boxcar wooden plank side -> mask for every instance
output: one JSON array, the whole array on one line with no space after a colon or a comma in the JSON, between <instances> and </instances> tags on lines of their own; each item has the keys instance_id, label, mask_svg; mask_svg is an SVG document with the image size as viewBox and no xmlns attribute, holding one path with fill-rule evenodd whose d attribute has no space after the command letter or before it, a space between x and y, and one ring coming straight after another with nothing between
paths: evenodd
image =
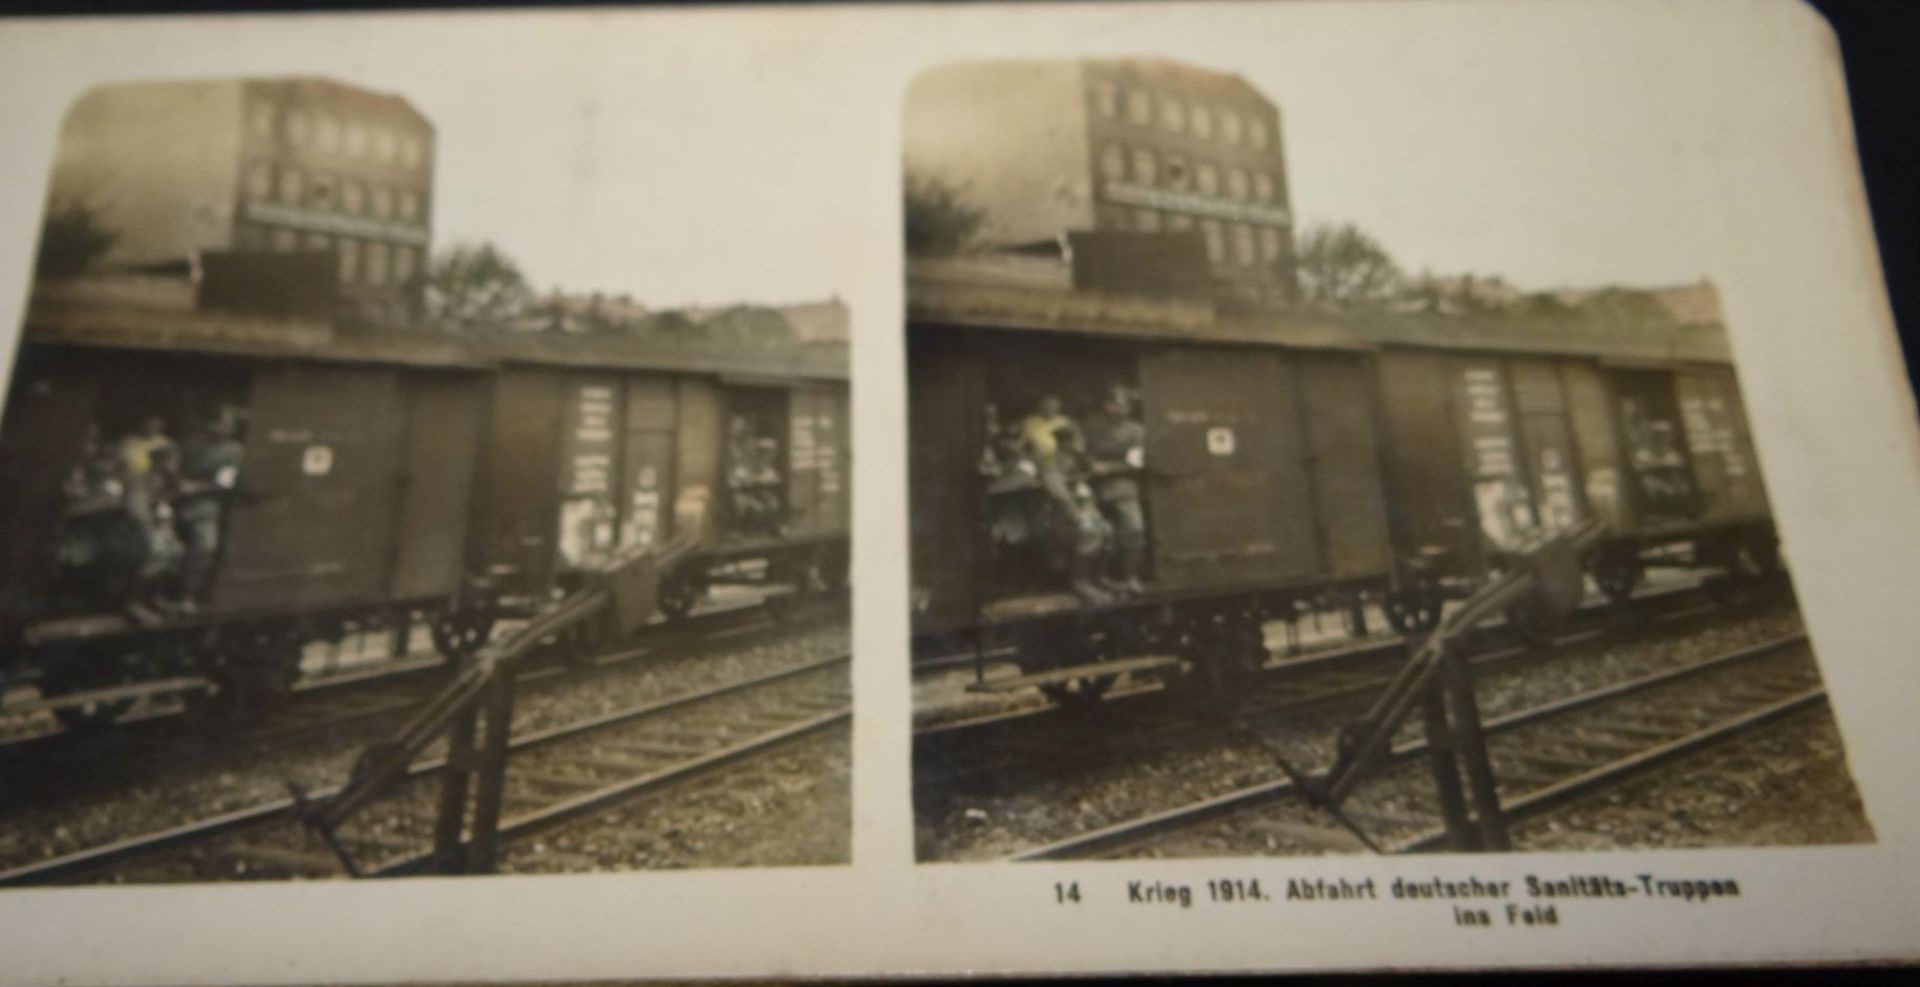
<instances>
[{"instance_id":1,"label":"boxcar wooden plank side","mask_svg":"<svg viewBox=\"0 0 1920 987\"><path fill-rule=\"evenodd\" d=\"M1395 542L1406 553L1441 550L1463 567L1478 568L1482 554L1477 517L1462 467L1461 437L1457 429L1452 385L1446 354L1391 348L1378 355L1379 393L1385 437L1388 516Z\"/></svg>"},{"instance_id":2,"label":"boxcar wooden plank side","mask_svg":"<svg viewBox=\"0 0 1920 987\"><path fill-rule=\"evenodd\" d=\"M399 517L396 527L397 551L390 594L400 599L450 595L459 589L464 568L467 528L474 493L473 482L482 420L481 382L469 376L423 373L407 376L408 427Z\"/></svg>"},{"instance_id":3,"label":"boxcar wooden plank side","mask_svg":"<svg viewBox=\"0 0 1920 987\"><path fill-rule=\"evenodd\" d=\"M1310 460L1328 575L1341 579L1388 573L1392 565L1392 547L1389 540L1374 406L1367 379L1368 365L1351 355L1307 354L1299 358L1298 368L1308 406Z\"/></svg>"},{"instance_id":4,"label":"boxcar wooden plank side","mask_svg":"<svg viewBox=\"0 0 1920 987\"><path fill-rule=\"evenodd\" d=\"M908 339L908 434L911 578L916 607L916 631L924 632L956 626L974 619L981 604L981 576L986 566L985 489L978 465L988 442L983 413L987 404L986 365L981 351L962 332L911 326Z\"/></svg>"},{"instance_id":5,"label":"boxcar wooden plank side","mask_svg":"<svg viewBox=\"0 0 1920 987\"><path fill-rule=\"evenodd\" d=\"M230 514L212 601L215 611L304 608L380 599L390 586L402 466L404 409L397 371L297 366L263 369L254 376L244 463Z\"/></svg>"}]
</instances>

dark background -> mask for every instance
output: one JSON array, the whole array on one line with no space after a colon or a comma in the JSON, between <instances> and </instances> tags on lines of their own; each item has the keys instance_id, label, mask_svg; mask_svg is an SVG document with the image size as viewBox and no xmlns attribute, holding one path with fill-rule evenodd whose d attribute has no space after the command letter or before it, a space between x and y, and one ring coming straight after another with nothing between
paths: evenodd
<instances>
[{"instance_id":1,"label":"dark background","mask_svg":"<svg viewBox=\"0 0 1920 987\"><path fill-rule=\"evenodd\" d=\"M1911 0L1814 0L1811 4L1825 16L1840 40L1855 121L1857 141L1896 323L1899 327L1910 380L1916 380L1916 356L1920 351L1914 328L1920 320L1920 169L1920 59L1920 4Z\"/></svg>"}]
</instances>

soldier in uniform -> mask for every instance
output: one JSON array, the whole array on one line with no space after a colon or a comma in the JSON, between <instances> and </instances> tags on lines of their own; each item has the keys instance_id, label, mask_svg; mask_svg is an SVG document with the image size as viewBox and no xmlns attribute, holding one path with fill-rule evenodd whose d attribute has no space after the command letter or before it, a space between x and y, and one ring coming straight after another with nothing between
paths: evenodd
<instances>
[{"instance_id":1,"label":"soldier in uniform","mask_svg":"<svg viewBox=\"0 0 1920 987\"><path fill-rule=\"evenodd\" d=\"M211 590L213 568L217 557L227 503L237 485L244 450L237 437L238 425L236 413L227 408L205 426L201 432L190 437L182 449L180 495L176 502L177 524L183 540L184 556L182 563L183 602L205 601Z\"/></svg>"},{"instance_id":2,"label":"soldier in uniform","mask_svg":"<svg viewBox=\"0 0 1920 987\"><path fill-rule=\"evenodd\" d=\"M1142 592L1146 539L1145 519L1137 473L1144 465L1145 428L1133 414L1131 398L1123 387L1113 387L1101 411L1089 421L1086 432L1090 482L1101 513L1112 528L1112 565L1120 588L1133 595Z\"/></svg>"}]
</instances>

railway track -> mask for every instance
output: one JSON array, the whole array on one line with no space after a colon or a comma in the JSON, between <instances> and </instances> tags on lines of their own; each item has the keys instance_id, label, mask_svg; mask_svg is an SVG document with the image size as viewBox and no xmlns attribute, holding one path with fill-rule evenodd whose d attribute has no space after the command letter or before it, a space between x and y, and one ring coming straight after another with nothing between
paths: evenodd
<instances>
[{"instance_id":1,"label":"railway track","mask_svg":"<svg viewBox=\"0 0 1920 987\"><path fill-rule=\"evenodd\" d=\"M1189 705L1172 702L1160 685L1113 690L1096 702L1076 707L1042 706L948 722L914 731L915 789L935 789L985 777L1056 773L1211 732L1215 725ZM1245 698L1254 725L1374 695L1408 653L1406 639L1394 638L1351 645L1270 664ZM1584 608L1548 649L1520 644L1498 625L1476 633L1469 662L1477 668L1496 669L1542 660L1558 650L1618 633L1620 611L1603 605ZM1669 632L1679 623L1720 615L1695 589L1649 595L1634 613L1625 635L1644 634L1655 628Z\"/></svg>"},{"instance_id":2,"label":"railway track","mask_svg":"<svg viewBox=\"0 0 1920 987\"><path fill-rule=\"evenodd\" d=\"M1826 697L1804 633L1792 635L1489 718L1485 724L1504 814L1511 823L1545 814L1793 713L1823 705ZM1365 851L1357 838L1302 802L1291 782L1276 780L1014 853L1012 860L1052 860L1144 855L1173 856ZM1387 771L1361 788L1346 813L1390 852L1434 851L1447 845L1424 765L1425 741L1412 730L1394 745Z\"/></svg>"},{"instance_id":3,"label":"railway track","mask_svg":"<svg viewBox=\"0 0 1920 987\"><path fill-rule=\"evenodd\" d=\"M667 789L718 768L850 723L849 656L841 655L641 704L543 730L517 732L511 739L499 840L511 843L626 800ZM97 881L155 882L246 878L310 878L342 875L345 866L299 821L300 796L291 796L0 872L0 886ZM437 779L445 768L444 758L429 757L414 763L403 788L375 803L335 834L364 875L397 875L417 872L430 863ZM330 791L306 793L308 799L325 797Z\"/></svg>"},{"instance_id":4,"label":"railway track","mask_svg":"<svg viewBox=\"0 0 1920 987\"><path fill-rule=\"evenodd\" d=\"M444 680L447 666L438 654L415 654L350 670L311 677L296 683L286 705L257 723L222 732L200 729L182 704L175 702L106 728L77 731L55 728L0 737L0 772L26 764L41 774L99 758L153 758L218 749L238 749L328 732L356 724L388 720L404 715ZM844 593L781 603L778 615L759 602L706 612L678 621L657 625L615 650L582 661L568 662L556 659L522 673L522 683L571 678L658 655L677 653L711 639L754 632L783 619L805 619L808 615L844 605ZM15 717L36 707L31 703L6 711Z\"/></svg>"}]
</instances>

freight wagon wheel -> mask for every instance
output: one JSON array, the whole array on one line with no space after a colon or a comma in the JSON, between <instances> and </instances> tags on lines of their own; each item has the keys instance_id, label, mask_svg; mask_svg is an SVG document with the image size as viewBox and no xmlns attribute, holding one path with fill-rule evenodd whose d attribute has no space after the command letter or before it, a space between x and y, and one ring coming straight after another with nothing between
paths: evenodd
<instances>
[{"instance_id":1,"label":"freight wagon wheel","mask_svg":"<svg viewBox=\"0 0 1920 987\"><path fill-rule=\"evenodd\" d=\"M1629 558L1616 555L1612 557L1604 557L1594 566L1593 575L1596 583L1607 599L1616 605L1623 606L1630 602L1634 589L1642 577L1638 558Z\"/></svg>"},{"instance_id":2,"label":"freight wagon wheel","mask_svg":"<svg viewBox=\"0 0 1920 987\"><path fill-rule=\"evenodd\" d=\"M1089 704L1101 698L1118 680L1118 675L1092 675L1040 686L1041 691L1058 706L1080 706Z\"/></svg>"},{"instance_id":3,"label":"freight wagon wheel","mask_svg":"<svg viewBox=\"0 0 1920 987\"><path fill-rule=\"evenodd\" d=\"M1257 621L1245 620L1210 627L1190 637L1185 651L1204 695L1222 698L1236 695L1261 673L1269 656L1261 626Z\"/></svg>"},{"instance_id":4,"label":"freight wagon wheel","mask_svg":"<svg viewBox=\"0 0 1920 987\"><path fill-rule=\"evenodd\" d=\"M463 608L446 613L434 619L430 628L431 637L437 650L450 661L456 662L472 655L489 639L495 619L491 612L481 608Z\"/></svg>"},{"instance_id":5,"label":"freight wagon wheel","mask_svg":"<svg viewBox=\"0 0 1920 987\"><path fill-rule=\"evenodd\" d=\"M1437 626L1441 615L1443 602L1440 596L1429 587L1421 586L1408 590L1397 590L1389 592L1383 601L1383 611L1390 626L1398 633L1406 635L1427 633Z\"/></svg>"},{"instance_id":6,"label":"freight wagon wheel","mask_svg":"<svg viewBox=\"0 0 1920 987\"><path fill-rule=\"evenodd\" d=\"M829 591L835 591L845 587L848 583L850 564L849 546L845 543L841 542L822 550L820 554L819 573L822 589Z\"/></svg>"},{"instance_id":7,"label":"freight wagon wheel","mask_svg":"<svg viewBox=\"0 0 1920 987\"><path fill-rule=\"evenodd\" d=\"M53 671L41 680L41 691L45 698L56 699L61 696L124 684L124 678L115 675L87 674L79 670L82 665L104 659L99 655L70 654L53 659ZM76 705L57 707L52 711L56 719L69 733L84 733L104 729L133 707L134 699L126 698L95 700Z\"/></svg>"},{"instance_id":8,"label":"freight wagon wheel","mask_svg":"<svg viewBox=\"0 0 1920 987\"><path fill-rule=\"evenodd\" d=\"M302 648L296 635L268 632L215 643L206 659L205 673L212 688L187 694L187 711L204 729L219 732L241 727L262 717L287 699L298 676Z\"/></svg>"},{"instance_id":9,"label":"freight wagon wheel","mask_svg":"<svg viewBox=\"0 0 1920 987\"><path fill-rule=\"evenodd\" d=\"M669 577L661 584L657 601L659 610L670 620L684 619L706 593L706 588L699 578L682 572Z\"/></svg>"}]
</instances>

